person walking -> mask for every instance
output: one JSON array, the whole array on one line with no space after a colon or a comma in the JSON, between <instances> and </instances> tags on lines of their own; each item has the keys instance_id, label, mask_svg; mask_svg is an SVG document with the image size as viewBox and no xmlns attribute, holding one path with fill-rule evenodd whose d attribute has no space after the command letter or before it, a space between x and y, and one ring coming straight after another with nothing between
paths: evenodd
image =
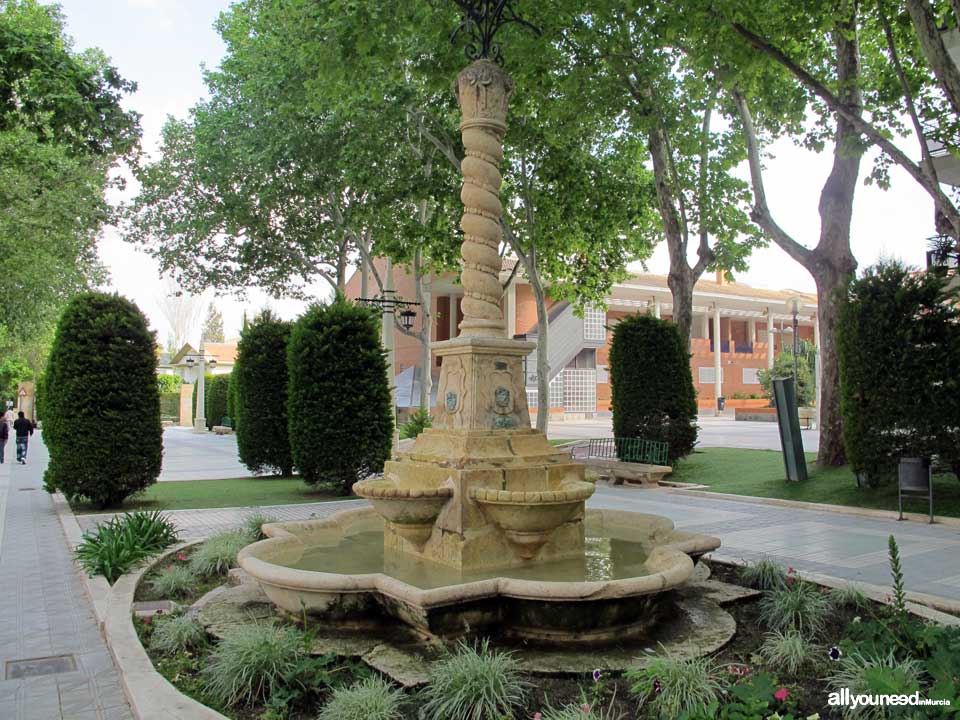
<instances>
[{"instance_id":1,"label":"person walking","mask_svg":"<svg viewBox=\"0 0 960 720\"><path fill-rule=\"evenodd\" d=\"M3 421L7 424L9 428L12 428L16 418L15 417L14 412L12 408L12 403L9 403L6 411L3 416Z\"/></svg>"},{"instance_id":2,"label":"person walking","mask_svg":"<svg viewBox=\"0 0 960 720\"><path fill-rule=\"evenodd\" d=\"M10 428L5 420L0 420L0 464L3 464L5 459L5 448L7 441L9 438Z\"/></svg>"},{"instance_id":3,"label":"person walking","mask_svg":"<svg viewBox=\"0 0 960 720\"><path fill-rule=\"evenodd\" d=\"M14 423L14 429L16 437L16 446L17 462L24 465L26 459L29 436L33 434L33 423L25 418L25 413L21 410L18 414L18 418Z\"/></svg>"}]
</instances>

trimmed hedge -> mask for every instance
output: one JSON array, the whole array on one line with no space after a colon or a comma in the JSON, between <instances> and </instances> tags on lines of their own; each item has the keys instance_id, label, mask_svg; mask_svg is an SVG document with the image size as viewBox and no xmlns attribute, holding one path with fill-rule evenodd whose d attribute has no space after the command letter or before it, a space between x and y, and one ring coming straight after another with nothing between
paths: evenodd
<instances>
[{"instance_id":1,"label":"trimmed hedge","mask_svg":"<svg viewBox=\"0 0 960 720\"><path fill-rule=\"evenodd\" d=\"M234 423L240 460L251 472L290 475L294 466L287 430L287 391L288 385L287 362L287 348L291 324L278 319L270 311L264 311L242 330L233 371L234 398L232 419Z\"/></svg>"},{"instance_id":2,"label":"trimmed hedge","mask_svg":"<svg viewBox=\"0 0 960 720\"><path fill-rule=\"evenodd\" d=\"M899 262L890 262L868 268L860 279L852 283L845 298L840 301L837 340L845 448L853 471L863 472L871 485L893 480L899 457L937 455L960 474L960 309L956 305L956 296L948 299L946 279L930 273L914 273Z\"/></svg>"},{"instance_id":3,"label":"trimmed hedge","mask_svg":"<svg viewBox=\"0 0 960 720\"><path fill-rule=\"evenodd\" d=\"M174 392L179 393L182 382L182 378L177 375L158 374L156 378L159 394L174 393Z\"/></svg>"},{"instance_id":4,"label":"trimmed hedge","mask_svg":"<svg viewBox=\"0 0 960 720\"><path fill-rule=\"evenodd\" d=\"M295 463L303 479L310 484L331 483L347 494L355 482L381 470L391 451L393 422L385 356L380 342L378 315L371 309L354 305L340 297L330 305L314 305L293 325L288 352L289 386L289 435Z\"/></svg>"},{"instance_id":5,"label":"trimmed hedge","mask_svg":"<svg viewBox=\"0 0 960 720\"><path fill-rule=\"evenodd\" d=\"M155 369L155 336L148 328L146 319L135 304L117 295L87 293L75 297L67 306L58 324L47 369L44 393L44 439L51 457L45 476L45 487L59 489L70 499L84 498L101 508L120 504L125 498L154 484L161 470L162 444L159 398Z\"/></svg>"},{"instance_id":6,"label":"trimmed hedge","mask_svg":"<svg viewBox=\"0 0 960 720\"><path fill-rule=\"evenodd\" d=\"M690 356L680 333L673 323L645 315L631 315L614 326L609 356L614 436L620 438L641 438L668 443L670 463L691 453L696 442L698 430L695 422L697 414L696 396L690 368Z\"/></svg>"},{"instance_id":7,"label":"trimmed hedge","mask_svg":"<svg viewBox=\"0 0 960 720\"><path fill-rule=\"evenodd\" d=\"M205 397L204 408L204 414L207 429L211 430L216 425L220 425L223 417L229 415L227 402L229 385L231 374L222 374L218 375L208 373L204 374L204 393ZM195 416L196 410L198 384L194 384L193 404Z\"/></svg>"}]
</instances>

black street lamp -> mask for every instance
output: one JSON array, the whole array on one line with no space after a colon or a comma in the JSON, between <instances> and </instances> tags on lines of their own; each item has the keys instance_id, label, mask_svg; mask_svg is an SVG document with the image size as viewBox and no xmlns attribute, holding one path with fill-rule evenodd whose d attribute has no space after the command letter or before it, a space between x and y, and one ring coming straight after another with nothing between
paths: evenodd
<instances>
[{"instance_id":1,"label":"black street lamp","mask_svg":"<svg viewBox=\"0 0 960 720\"><path fill-rule=\"evenodd\" d=\"M492 41L500 28L509 23L518 23L538 36L542 33L537 27L520 17L513 8L513 0L454 0L461 11L461 20L450 36L451 43L456 42L457 36L462 33L468 36L465 52L467 58L472 61L483 58L489 59L499 65L504 65L500 44Z\"/></svg>"},{"instance_id":2,"label":"black street lamp","mask_svg":"<svg viewBox=\"0 0 960 720\"><path fill-rule=\"evenodd\" d=\"M394 290L385 290L382 295L371 298L358 298L358 302L372 307L376 307L384 314L392 314L399 317L401 326L407 331L411 330L416 314L414 308L420 307L420 303L393 298Z\"/></svg>"},{"instance_id":3,"label":"black street lamp","mask_svg":"<svg viewBox=\"0 0 960 720\"><path fill-rule=\"evenodd\" d=\"M798 374L799 331L798 333L799 321L799 313L803 305L803 298L797 296L793 296L787 302L788 311L792 314L793 340L793 361L794 369L793 374L795 390L799 399Z\"/></svg>"}]
</instances>

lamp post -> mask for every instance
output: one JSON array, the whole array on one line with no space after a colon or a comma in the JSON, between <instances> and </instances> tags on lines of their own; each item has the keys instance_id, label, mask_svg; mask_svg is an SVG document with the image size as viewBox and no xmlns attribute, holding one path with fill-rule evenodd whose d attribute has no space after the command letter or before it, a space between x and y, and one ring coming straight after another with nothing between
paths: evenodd
<instances>
[{"instance_id":1,"label":"lamp post","mask_svg":"<svg viewBox=\"0 0 960 720\"><path fill-rule=\"evenodd\" d=\"M201 349L199 353L194 355L187 355L185 358L187 365L191 367L196 363L198 369L197 392L197 414L194 420L194 431L198 433L204 433L208 430L206 429L205 406L205 367L207 363L212 367L216 366L217 361L214 357L208 360L205 356L202 344Z\"/></svg>"},{"instance_id":2,"label":"lamp post","mask_svg":"<svg viewBox=\"0 0 960 720\"><path fill-rule=\"evenodd\" d=\"M414 308L419 307L419 303L396 298L392 285L392 263L388 257L386 271L386 283L381 295L371 298L362 297L357 299L359 303L378 308L382 315L382 341L387 355L391 397L392 413L394 420L394 428L392 446L394 453L398 449L399 439L399 430L397 425L396 402L395 318L399 317L401 326L408 331L412 328L416 313ZM429 372L430 368L425 368L423 372Z\"/></svg>"},{"instance_id":3,"label":"lamp post","mask_svg":"<svg viewBox=\"0 0 960 720\"><path fill-rule=\"evenodd\" d=\"M792 316L793 346L793 362L794 370L793 374L795 390L799 399L798 374L798 363L799 341L798 324L799 326L799 313L802 308L804 303L804 298L797 296L793 296L787 302L787 308Z\"/></svg>"}]
</instances>

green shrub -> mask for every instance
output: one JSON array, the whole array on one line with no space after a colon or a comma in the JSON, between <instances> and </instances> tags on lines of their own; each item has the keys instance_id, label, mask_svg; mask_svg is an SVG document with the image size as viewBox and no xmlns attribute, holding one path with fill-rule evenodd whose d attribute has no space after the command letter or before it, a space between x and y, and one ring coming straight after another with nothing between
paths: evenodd
<instances>
[{"instance_id":1,"label":"green shrub","mask_svg":"<svg viewBox=\"0 0 960 720\"><path fill-rule=\"evenodd\" d=\"M234 370L229 376L227 391L227 415L231 420L233 429L236 432L238 424L237 411L237 387L236 374L238 365L236 361L234 365Z\"/></svg>"},{"instance_id":2,"label":"green shrub","mask_svg":"<svg viewBox=\"0 0 960 720\"><path fill-rule=\"evenodd\" d=\"M922 666L918 661L911 659L897 660L892 651L884 655L864 655L859 652L854 652L839 659L837 669L827 678L827 686L836 692L848 687L852 695L865 694L911 694L919 689ZM851 705L842 709L843 717L854 717L858 719L877 720L898 715L897 711L878 705L867 705L854 709Z\"/></svg>"},{"instance_id":3,"label":"green shrub","mask_svg":"<svg viewBox=\"0 0 960 720\"><path fill-rule=\"evenodd\" d=\"M373 677L346 688L335 689L319 715L317 720L402 720L404 716L402 710L405 699L402 690L395 688L381 678Z\"/></svg>"},{"instance_id":4,"label":"green shrub","mask_svg":"<svg viewBox=\"0 0 960 720\"><path fill-rule=\"evenodd\" d=\"M823 654L822 648L815 644L795 630L791 629L784 633L777 631L767 634L759 650L760 654L772 668L796 675L802 667L814 664Z\"/></svg>"},{"instance_id":5,"label":"green shrub","mask_svg":"<svg viewBox=\"0 0 960 720\"><path fill-rule=\"evenodd\" d=\"M165 567L157 571L147 582L148 587L155 593L165 599L186 597L197 584L198 579L187 565L178 564Z\"/></svg>"},{"instance_id":6,"label":"green shrub","mask_svg":"<svg viewBox=\"0 0 960 720\"><path fill-rule=\"evenodd\" d=\"M150 649L160 654L169 655L198 650L208 642L206 632L201 624L193 615L183 614L156 618L149 642Z\"/></svg>"},{"instance_id":7,"label":"green shrub","mask_svg":"<svg viewBox=\"0 0 960 720\"><path fill-rule=\"evenodd\" d=\"M815 373L815 366L817 350L813 344L802 339L799 344L799 349L797 367L797 401L799 406L808 406L814 403L816 396ZM776 377L793 377L794 371L793 355L792 349L783 351L776 356L773 368L769 370L761 369L758 373L758 379L761 385L765 397L772 398L772 379Z\"/></svg>"},{"instance_id":8,"label":"green shrub","mask_svg":"<svg viewBox=\"0 0 960 720\"><path fill-rule=\"evenodd\" d=\"M666 719L676 718L685 713L692 713L716 702L723 688L718 679L719 673L712 659L704 657L684 659L672 656L654 657L645 667L628 669L625 674L633 694L639 698L644 708L648 709L651 715Z\"/></svg>"},{"instance_id":9,"label":"green shrub","mask_svg":"<svg viewBox=\"0 0 960 720\"><path fill-rule=\"evenodd\" d=\"M409 420L400 427L400 439L407 439L415 438L426 429L432 426L432 423L429 411L424 408L418 408L411 416Z\"/></svg>"},{"instance_id":10,"label":"green shrub","mask_svg":"<svg viewBox=\"0 0 960 720\"><path fill-rule=\"evenodd\" d=\"M669 446L669 459L671 463L691 452L697 438L697 403L690 367L689 352L675 324L646 315L632 315L622 320L614 327L609 357L614 436L620 438L638 438L666 442Z\"/></svg>"},{"instance_id":11,"label":"green shrub","mask_svg":"<svg viewBox=\"0 0 960 720\"><path fill-rule=\"evenodd\" d=\"M78 563L91 576L102 575L111 583L150 557L177 541L177 532L172 523L159 511L130 513L115 517L104 523L99 523L94 530L85 533L75 552Z\"/></svg>"},{"instance_id":12,"label":"green shrub","mask_svg":"<svg viewBox=\"0 0 960 720\"><path fill-rule=\"evenodd\" d=\"M191 572L198 576L225 575L230 569L236 566L237 553L244 547L251 543L251 539L245 530L232 530L221 532L212 536L200 545L196 549L190 557L189 566Z\"/></svg>"},{"instance_id":13,"label":"green shrub","mask_svg":"<svg viewBox=\"0 0 960 720\"><path fill-rule=\"evenodd\" d=\"M237 361L233 369L235 393L233 415L240 461L253 473L292 474L293 463L288 430L288 389L287 348L290 332L290 324L279 319L266 309L244 328L237 348Z\"/></svg>"},{"instance_id":14,"label":"green shrub","mask_svg":"<svg viewBox=\"0 0 960 720\"><path fill-rule=\"evenodd\" d=\"M764 557L759 560L739 568L738 575L742 582L749 586L764 591L787 587L787 572L783 566L770 558Z\"/></svg>"},{"instance_id":15,"label":"green shrub","mask_svg":"<svg viewBox=\"0 0 960 720\"><path fill-rule=\"evenodd\" d=\"M313 305L293 326L288 351L289 391L288 397L289 435L295 463L307 484L330 483L346 494L355 482L381 470L391 451L393 426L391 402L386 363L379 337L378 314L369 308L353 305L340 297L330 305Z\"/></svg>"},{"instance_id":16,"label":"green shrub","mask_svg":"<svg viewBox=\"0 0 960 720\"><path fill-rule=\"evenodd\" d=\"M829 597L812 584L798 581L786 588L770 590L764 594L759 603L760 621L769 629L784 632L792 629L810 635L815 635L823 629L831 609L831 603Z\"/></svg>"},{"instance_id":17,"label":"green shrub","mask_svg":"<svg viewBox=\"0 0 960 720\"><path fill-rule=\"evenodd\" d=\"M219 375L207 375L205 381L205 415L207 428L212 430L213 426L220 425L224 417L229 415L227 407L228 391L230 380L230 374L223 374Z\"/></svg>"},{"instance_id":18,"label":"green shrub","mask_svg":"<svg viewBox=\"0 0 960 720\"><path fill-rule=\"evenodd\" d=\"M117 295L85 292L71 300L59 321L48 363L45 393L44 440L51 455L44 484L60 489L69 499L85 498L100 508L119 505L125 498L155 483L161 469L162 433L156 375L155 336L148 330L146 318L133 303Z\"/></svg>"},{"instance_id":19,"label":"green shrub","mask_svg":"<svg viewBox=\"0 0 960 720\"><path fill-rule=\"evenodd\" d=\"M519 664L509 653L491 651L488 640L484 639L478 646L461 642L456 652L431 667L429 683L423 692L422 715L429 720L446 720L450 718L465 720L489 720L513 717L514 711L521 707L525 699L528 686L523 680Z\"/></svg>"},{"instance_id":20,"label":"green shrub","mask_svg":"<svg viewBox=\"0 0 960 720\"><path fill-rule=\"evenodd\" d=\"M237 626L230 630L210 653L207 665L203 670L204 684L207 694L223 704L232 706L265 701L277 689L283 685L283 678L292 672L307 653L301 634L294 629L268 624L247 624Z\"/></svg>"},{"instance_id":21,"label":"green shrub","mask_svg":"<svg viewBox=\"0 0 960 720\"><path fill-rule=\"evenodd\" d=\"M179 394L182 383L182 378L177 375L160 374L156 376L157 387L160 394L175 393Z\"/></svg>"},{"instance_id":22,"label":"green shrub","mask_svg":"<svg viewBox=\"0 0 960 720\"><path fill-rule=\"evenodd\" d=\"M270 523L277 522L276 518L258 511L244 518L243 526L243 530L251 542L264 539L266 537L262 531L262 525Z\"/></svg>"},{"instance_id":23,"label":"green shrub","mask_svg":"<svg viewBox=\"0 0 960 720\"><path fill-rule=\"evenodd\" d=\"M844 443L852 470L864 473L868 482L876 484L895 477L897 460L902 456L926 456L939 453L955 471L960 470L960 429L956 420L960 415L960 308L948 298L947 280L932 273L914 273L900 263L892 262L871 267L851 287L840 303L837 336Z\"/></svg>"}]
</instances>

